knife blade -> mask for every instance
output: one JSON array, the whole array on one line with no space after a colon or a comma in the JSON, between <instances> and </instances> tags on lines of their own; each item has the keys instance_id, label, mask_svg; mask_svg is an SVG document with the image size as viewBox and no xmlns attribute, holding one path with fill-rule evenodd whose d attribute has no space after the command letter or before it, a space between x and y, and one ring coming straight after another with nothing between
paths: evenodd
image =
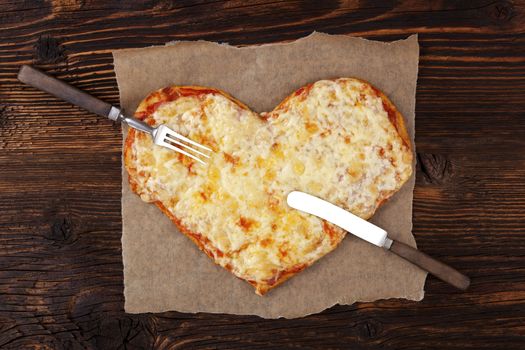
<instances>
[{"instance_id":1,"label":"knife blade","mask_svg":"<svg viewBox=\"0 0 525 350\"><path fill-rule=\"evenodd\" d=\"M331 203L315 196L299 191L291 191L287 197L287 203L290 207L321 218L370 243L388 250L421 268L442 280L461 290L466 290L470 284L470 279L458 271L443 263L412 247L388 237L387 231Z\"/></svg>"},{"instance_id":2,"label":"knife blade","mask_svg":"<svg viewBox=\"0 0 525 350\"><path fill-rule=\"evenodd\" d=\"M392 241L387 235L387 231L329 202L312 195L303 192L293 191L287 195L287 204L291 207L298 210L317 216L338 226L358 237L379 247L390 248Z\"/></svg>"}]
</instances>

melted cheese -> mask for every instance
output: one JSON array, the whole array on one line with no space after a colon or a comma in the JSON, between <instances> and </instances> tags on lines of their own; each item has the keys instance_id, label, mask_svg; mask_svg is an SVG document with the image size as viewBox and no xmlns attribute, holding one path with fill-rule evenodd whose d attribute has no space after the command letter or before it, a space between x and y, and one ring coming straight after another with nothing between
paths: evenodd
<instances>
[{"instance_id":1,"label":"melted cheese","mask_svg":"<svg viewBox=\"0 0 525 350\"><path fill-rule=\"evenodd\" d=\"M344 232L338 228L324 229L322 220L289 208L286 204L286 195L293 190L300 190L323 198L364 218L370 218L380 203L398 189L411 175L412 154L389 120L382 101L366 83L352 79L340 79L333 81L318 81L308 89L293 95L275 110L261 117L219 93L184 97L163 104L150 116L156 124L165 124L176 131L213 148L215 152L205 167L172 151L153 145L149 137L137 135L131 147L133 173L142 174L132 179L137 185L137 191L145 201L160 201L189 230L208 238L216 263L231 269L238 277L262 285L276 279L279 274L305 264L309 265L333 249L344 238Z\"/></svg>"}]
</instances>

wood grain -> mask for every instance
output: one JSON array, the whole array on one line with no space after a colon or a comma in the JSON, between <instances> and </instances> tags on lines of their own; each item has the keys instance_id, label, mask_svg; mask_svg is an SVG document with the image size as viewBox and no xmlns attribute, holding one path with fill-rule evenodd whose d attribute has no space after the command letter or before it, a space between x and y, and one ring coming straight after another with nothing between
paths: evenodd
<instances>
[{"instance_id":1,"label":"wood grain","mask_svg":"<svg viewBox=\"0 0 525 350\"><path fill-rule=\"evenodd\" d=\"M24 1L2 0L0 10L0 348L13 349L270 349L369 349L521 349L525 347L525 76L525 1L215 1L147 1L143 2L70 0ZM203 39L245 45L294 40L315 30L388 41L418 33L421 47L416 114L416 143L419 159L414 205L414 232L420 249L470 275L473 283L467 292L459 292L432 277L428 279L424 301L389 300L333 307L325 312L294 320L268 320L247 316L176 313L130 315L123 313L120 199L120 127L18 82L16 77L20 64L32 64L110 103L119 103L110 50L163 44L168 41Z\"/></svg>"}]
</instances>

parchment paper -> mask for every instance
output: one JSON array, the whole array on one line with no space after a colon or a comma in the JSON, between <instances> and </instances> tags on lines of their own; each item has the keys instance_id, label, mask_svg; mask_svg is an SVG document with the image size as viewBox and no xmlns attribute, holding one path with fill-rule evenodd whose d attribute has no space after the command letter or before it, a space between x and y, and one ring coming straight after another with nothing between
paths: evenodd
<instances>
[{"instance_id":1,"label":"parchment paper","mask_svg":"<svg viewBox=\"0 0 525 350\"><path fill-rule=\"evenodd\" d=\"M338 303L343 304L389 298L423 299L426 273L390 253L348 234L337 249L304 271L262 297L255 294L253 288L214 263L187 238L153 205L142 202L129 188L127 174L124 170L122 180L123 247L125 311L132 313L169 311L253 314L268 318L284 317L291 318L319 312ZM115 69L120 92L121 106L131 114L143 98L153 90L172 85L200 85L218 88L228 92L258 112L269 111L294 90L308 83L325 78L358 77L367 80L385 92L406 118L410 136L414 139L414 113L419 51L417 36L391 43L383 43L345 36L314 33L307 37L288 43L238 48L222 44L201 41L171 43L167 46L117 51L113 53ZM415 241L411 233L414 175L395 196L377 212L372 221L387 230L392 237L413 246Z\"/></svg>"}]
</instances>

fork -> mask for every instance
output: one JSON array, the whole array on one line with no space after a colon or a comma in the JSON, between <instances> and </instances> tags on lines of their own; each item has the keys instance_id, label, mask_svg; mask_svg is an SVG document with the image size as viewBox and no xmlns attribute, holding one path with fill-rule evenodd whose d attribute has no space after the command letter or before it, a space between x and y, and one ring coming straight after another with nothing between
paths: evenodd
<instances>
[{"instance_id":1,"label":"fork","mask_svg":"<svg viewBox=\"0 0 525 350\"><path fill-rule=\"evenodd\" d=\"M114 121L124 123L137 130L150 134L155 145L167 148L176 151L201 163L206 164L205 159L209 158L213 150L198 143L174 131L167 126L163 124L153 127L142 121L132 117L126 116L120 108L113 106L90 95L64 82L50 76L28 65L22 65L18 74L18 79L22 82L49 93L57 97L87 110L100 116L106 117Z\"/></svg>"}]
</instances>

